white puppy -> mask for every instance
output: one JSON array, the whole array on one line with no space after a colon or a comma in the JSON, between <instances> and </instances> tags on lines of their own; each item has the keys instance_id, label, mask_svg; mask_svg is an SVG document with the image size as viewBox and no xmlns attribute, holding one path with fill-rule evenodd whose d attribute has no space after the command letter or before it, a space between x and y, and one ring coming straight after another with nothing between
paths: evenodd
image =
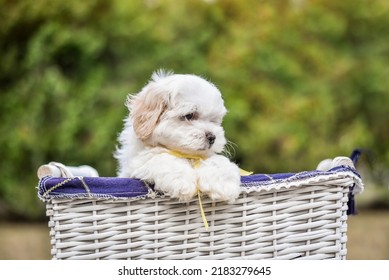
<instances>
[{"instance_id":1,"label":"white puppy","mask_svg":"<svg viewBox=\"0 0 389 280\"><path fill-rule=\"evenodd\" d=\"M211 83L195 75L182 75L159 71L153 73L151 81L136 95L128 97L126 104L130 112L129 116L125 119L125 126L119 137L120 146L116 151L115 156L119 164L118 176L136 178L154 183L156 189L168 195L181 201L188 201L197 193L197 189L206 194L213 200L226 200L232 203L240 194L240 172L238 167L224 156L220 154L226 145L226 141L221 123L226 112L220 91Z\"/></svg>"}]
</instances>

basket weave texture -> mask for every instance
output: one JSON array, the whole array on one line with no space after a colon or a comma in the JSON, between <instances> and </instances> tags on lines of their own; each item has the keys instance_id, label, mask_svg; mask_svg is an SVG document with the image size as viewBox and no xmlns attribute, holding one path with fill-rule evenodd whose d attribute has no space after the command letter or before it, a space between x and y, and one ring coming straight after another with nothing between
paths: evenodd
<instances>
[{"instance_id":1,"label":"basket weave texture","mask_svg":"<svg viewBox=\"0 0 389 280\"><path fill-rule=\"evenodd\" d=\"M202 197L204 212L209 224L208 232L204 227L199 208L199 202L197 198L187 203L181 203L168 197L148 195L134 198L124 197L103 197L99 194L84 196L76 193L72 196L59 197L60 187L56 187L57 194L52 196L47 192L47 182L56 178L45 177L39 184L39 194L46 204L50 231L53 259L218 259L345 259L347 252L347 204L351 190L355 194L363 189L361 180L354 171L341 169L336 171L306 176L295 180L286 179L274 180L270 179L265 183L252 181L242 184L242 195L232 204L212 201L206 197ZM61 187L66 188L65 182Z\"/></svg>"}]
</instances>

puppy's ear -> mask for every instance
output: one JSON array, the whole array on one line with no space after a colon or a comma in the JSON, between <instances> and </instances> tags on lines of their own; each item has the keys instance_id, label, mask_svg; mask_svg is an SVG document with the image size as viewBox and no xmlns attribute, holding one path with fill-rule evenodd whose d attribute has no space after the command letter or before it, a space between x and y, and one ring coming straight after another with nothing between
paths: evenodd
<instances>
[{"instance_id":1,"label":"puppy's ear","mask_svg":"<svg viewBox=\"0 0 389 280\"><path fill-rule=\"evenodd\" d=\"M127 107L129 108L134 130L137 137L142 140L149 138L159 121L161 116L168 106L169 98L169 93L158 90L156 86L152 84L149 84L138 94L134 96L129 96L127 99Z\"/></svg>"}]
</instances>

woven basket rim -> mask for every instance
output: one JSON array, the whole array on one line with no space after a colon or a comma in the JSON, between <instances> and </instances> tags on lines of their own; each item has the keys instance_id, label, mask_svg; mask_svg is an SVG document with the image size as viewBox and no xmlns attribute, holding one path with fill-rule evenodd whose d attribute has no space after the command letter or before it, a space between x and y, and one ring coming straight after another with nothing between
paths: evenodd
<instances>
[{"instance_id":1,"label":"woven basket rim","mask_svg":"<svg viewBox=\"0 0 389 280\"><path fill-rule=\"evenodd\" d=\"M39 180L38 188L38 197L45 202L52 199L121 199L134 200L150 198L165 197L162 193L155 192L150 185L137 179L108 177L100 177L96 178L90 177L85 177L63 178L47 176ZM276 175L281 175L286 173L270 174L258 174L242 177L241 186L242 192L249 193L275 190L276 191L293 187L301 187L305 185L313 185L318 184L331 186L335 185L350 188L353 195L358 194L363 192L364 186L360 176L355 169L347 167L341 167L325 172L319 171L305 171L297 173L289 173L288 177L279 179ZM126 183L118 189L120 190L116 193L109 193L109 187L104 187L108 179L110 183L117 181L124 182ZM98 184L97 188L93 189L89 187L90 181L95 184ZM136 182L138 189L132 188L131 183ZM131 191L131 195L125 192Z\"/></svg>"}]
</instances>

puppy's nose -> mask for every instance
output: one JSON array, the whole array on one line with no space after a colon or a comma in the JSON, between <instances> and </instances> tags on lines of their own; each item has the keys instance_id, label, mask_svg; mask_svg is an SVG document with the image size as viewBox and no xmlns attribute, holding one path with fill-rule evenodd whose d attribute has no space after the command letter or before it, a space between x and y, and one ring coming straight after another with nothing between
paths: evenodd
<instances>
[{"instance_id":1,"label":"puppy's nose","mask_svg":"<svg viewBox=\"0 0 389 280\"><path fill-rule=\"evenodd\" d=\"M208 142L210 145L214 144L216 137L212 132L206 132L206 137L208 141Z\"/></svg>"}]
</instances>

